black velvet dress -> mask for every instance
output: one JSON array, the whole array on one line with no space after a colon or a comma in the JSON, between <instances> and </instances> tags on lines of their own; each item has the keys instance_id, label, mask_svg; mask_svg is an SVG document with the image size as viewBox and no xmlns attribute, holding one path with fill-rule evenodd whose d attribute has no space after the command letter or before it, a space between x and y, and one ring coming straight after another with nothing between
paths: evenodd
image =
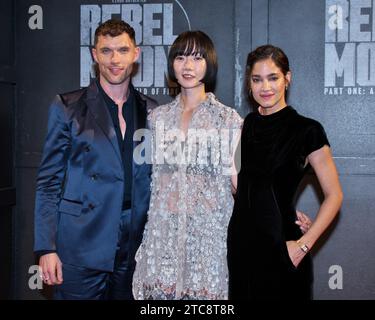
<instances>
[{"instance_id":1,"label":"black velvet dress","mask_svg":"<svg viewBox=\"0 0 375 320\"><path fill-rule=\"evenodd\" d=\"M295 195L297 188L309 165L305 166L306 157L312 152L319 149L325 145L329 145L324 129L317 121L301 116L292 107L288 106L273 114L264 117L257 112L249 114L245 119L241 139L241 166L238 178L238 186L233 213L228 230L229 299L311 299L312 271L311 256L307 254L296 269L289 256L286 245L287 240L297 240L303 235L296 224Z\"/></svg>"}]
</instances>

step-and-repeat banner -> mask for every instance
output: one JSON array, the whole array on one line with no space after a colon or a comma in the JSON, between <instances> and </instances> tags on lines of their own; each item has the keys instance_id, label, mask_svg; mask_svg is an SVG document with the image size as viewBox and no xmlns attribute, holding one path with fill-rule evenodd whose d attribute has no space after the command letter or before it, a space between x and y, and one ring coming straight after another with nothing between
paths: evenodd
<instances>
[{"instance_id":1,"label":"step-and-repeat banner","mask_svg":"<svg viewBox=\"0 0 375 320\"><path fill-rule=\"evenodd\" d=\"M375 177L375 112L375 3L371 0L161 0L67 0L18 0L16 4L17 114L17 160L19 200L17 207L17 267L16 294L21 298L43 298L43 292L34 278L32 242L35 177L45 133L48 107L54 95L87 86L93 78L91 47L93 43L95 29L101 22L113 17L125 20L135 29L137 42L142 52L133 81L134 86L141 92L154 98L161 104L170 101L176 93L176 87L170 84L166 76L168 50L178 34L186 30L203 30L213 39L218 53L219 70L215 94L225 104L235 108L244 116L250 111L247 97L244 93L243 86L247 53L259 45L269 43L282 47L289 57L292 70L292 81L288 100L300 113L319 120L327 131L344 190L345 200L340 214L314 251L314 268L315 272L314 299L375 299L375 264L374 245L375 241L373 208ZM314 218L322 200L322 194L314 176L310 175L302 186L298 200L298 208Z\"/></svg>"}]
</instances>

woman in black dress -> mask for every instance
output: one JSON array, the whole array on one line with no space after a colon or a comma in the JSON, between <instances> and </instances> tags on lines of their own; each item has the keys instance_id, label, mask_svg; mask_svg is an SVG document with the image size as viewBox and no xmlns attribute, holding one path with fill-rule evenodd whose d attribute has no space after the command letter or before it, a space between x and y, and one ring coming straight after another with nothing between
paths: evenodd
<instances>
[{"instance_id":1,"label":"woman in black dress","mask_svg":"<svg viewBox=\"0 0 375 320\"><path fill-rule=\"evenodd\" d=\"M299 115L296 110L286 104L285 95L291 80L288 58L281 49L267 44L258 48L249 54L247 62L247 87L251 96L259 106L256 112L251 113L245 118L241 139L241 168L238 178L238 184L234 210L228 230L228 257L230 293L230 299L311 299L312 266L309 252L319 237L332 221L339 210L343 197L335 165L333 161L327 138L323 128L319 122ZM324 199L314 222L306 234L302 234L295 222L296 214L294 197L300 181L310 166L314 169L324 194Z\"/></svg>"}]
</instances>

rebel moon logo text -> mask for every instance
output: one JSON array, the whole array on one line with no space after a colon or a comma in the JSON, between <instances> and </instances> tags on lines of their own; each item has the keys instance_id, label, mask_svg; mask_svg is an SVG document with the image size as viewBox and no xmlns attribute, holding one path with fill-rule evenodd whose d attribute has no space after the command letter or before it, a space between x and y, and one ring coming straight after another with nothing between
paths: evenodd
<instances>
[{"instance_id":1,"label":"rebel moon logo text","mask_svg":"<svg viewBox=\"0 0 375 320\"><path fill-rule=\"evenodd\" d=\"M353 95L361 95L374 94L375 90L375 3L371 0L326 0L326 18L325 41L325 82L324 95L340 95L344 94Z\"/></svg>"}]
</instances>

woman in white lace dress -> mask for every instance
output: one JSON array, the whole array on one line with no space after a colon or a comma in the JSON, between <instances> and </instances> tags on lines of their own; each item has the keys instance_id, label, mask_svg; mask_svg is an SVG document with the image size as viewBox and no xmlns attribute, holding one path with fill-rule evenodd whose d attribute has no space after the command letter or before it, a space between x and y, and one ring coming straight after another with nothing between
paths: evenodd
<instances>
[{"instance_id":1,"label":"woman in white lace dress","mask_svg":"<svg viewBox=\"0 0 375 320\"><path fill-rule=\"evenodd\" d=\"M220 103L209 89L214 86L217 70L217 59L213 43L207 35L200 31L187 31L178 36L170 50L168 61L169 77L180 85L182 91L173 102L154 109L149 116L152 132L153 149L152 154L153 160L152 191L149 213L142 243L136 255L137 264L133 280L133 292L135 299L227 299L228 293L227 246L227 229L233 207L232 187L235 179L232 170L232 154L239 136L242 123L242 119L235 110Z\"/></svg>"}]
</instances>

